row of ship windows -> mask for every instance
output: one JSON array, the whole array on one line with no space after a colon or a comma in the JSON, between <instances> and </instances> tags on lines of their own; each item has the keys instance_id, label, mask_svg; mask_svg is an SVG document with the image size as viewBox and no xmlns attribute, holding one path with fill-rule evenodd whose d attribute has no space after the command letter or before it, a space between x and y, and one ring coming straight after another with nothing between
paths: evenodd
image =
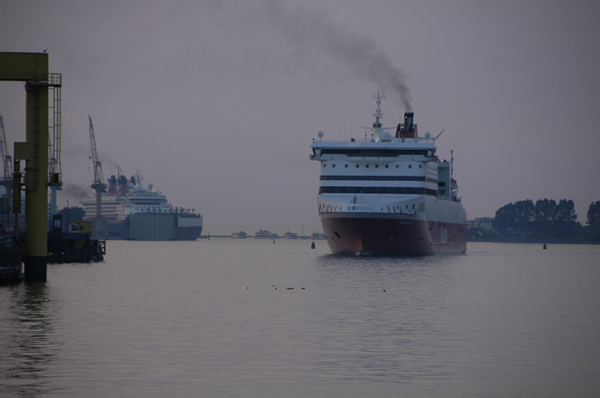
<instances>
[{"instance_id":1,"label":"row of ship windows","mask_svg":"<svg viewBox=\"0 0 600 398\"><path fill-rule=\"evenodd\" d=\"M335 149L314 149L313 153L317 156L328 154L333 154L344 155L352 157L397 157L400 155L420 155L430 157L434 156L435 150L400 150L396 149L386 150L360 149L350 149L346 148L342 149Z\"/></svg>"},{"instance_id":2,"label":"row of ship windows","mask_svg":"<svg viewBox=\"0 0 600 398\"><path fill-rule=\"evenodd\" d=\"M366 194L422 194L434 196L437 196L437 190L434 190L425 188L403 187L356 187L334 186L323 186L319 188L319 193L327 193Z\"/></svg>"},{"instance_id":3,"label":"row of ship windows","mask_svg":"<svg viewBox=\"0 0 600 398\"><path fill-rule=\"evenodd\" d=\"M409 164L407 168L412 169L413 164ZM330 167L335 168L337 164L333 163ZM327 167L327 163L323 163L323 168ZM346 163L343 167L347 168L350 166ZM355 167L359 169L360 165L356 163ZM369 168L370 166L371 165L367 164L366 163L365 168ZM375 168L379 168L379 164L375 164ZM387 164L384 165L385 168L389 168L389 165ZM399 166L397 163L394 167L399 168ZM422 166L420 163L417 167L422 168Z\"/></svg>"},{"instance_id":4,"label":"row of ship windows","mask_svg":"<svg viewBox=\"0 0 600 398\"><path fill-rule=\"evenodd\" d=\"M322 175L319 180L366 180L389 181L425 181L427 177L417 176L375 176L371 175L363 176L356 176L334 175ZM428 182L431 179L427 179ZM434 181L437 182L437 180Z\"/></svg>"},{"instance_id":5,"label":"row of ship windows","mask_svg":"<svg viewBox=\"0 0 600 398\"><path fill-rule=\"evenodd\" d=\"M356 205L350 205L346 207L349 210L365 210L370 211L374 210L374 206ZM330 212L338 210L338 206L328 205L319 205L319 210L322 212ZM388 210L398 210L402 209L402 205L396 205L398 206L387 207ZM412 204L411 210L415 210L415 204ZM407 210L409 209L409 205L407 204L404 209ZM339 209L341 210L344 208L340 205Z\"/></svg>"}]
</instances>

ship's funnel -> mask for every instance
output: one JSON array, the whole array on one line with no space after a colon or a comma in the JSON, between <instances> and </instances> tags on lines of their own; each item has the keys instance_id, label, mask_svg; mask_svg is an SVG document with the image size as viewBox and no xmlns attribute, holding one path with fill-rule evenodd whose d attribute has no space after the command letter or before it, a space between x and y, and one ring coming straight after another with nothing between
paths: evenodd
<instances>
[{"instance_id":1,"label":"ship's funnel","mask_svg":"<svg viewBox=\"0 0 600 398\"><path fill-rule=\"evenodd\" d=\"M418 137L417 126L414 122L414 112L406 112L404 116L404 123L399 123L397 129L396 134L396 138L414 138Z\"/></svg>"},{"instance_id":2,"label":"ship's funnel","mask_svg":"<svg viewBox=\"0 0 600 398\"><path fill-rule=\"evenodd\" d=\"M118 196L125 196L127 192L127 179L125 176L121 175L120 174L118 181L119 188L118 192Z\"/></svg>"},{"instance_id":3,"label":"ship's funnel","mask_svg":"<svg viewBox=\"0 0 600 398\"><path fill-rule=\"evenodd\" d=\"M412 130L414 115L414 113L410 112L406 112L404 116L405 123L405 128L407 131Z\"/></svg>"},{"instance_id":4,"label":"ship's funnel","mask_svg":"<svg viewBox=\"0 0 600 398\"><path fill-rule=\"evenodd\" d=\"M108 190L107 195L110 196L114 196L116 191L116 185L117 181L115 175L111 175L109 179Z\"/></svg>"}]
</instances>

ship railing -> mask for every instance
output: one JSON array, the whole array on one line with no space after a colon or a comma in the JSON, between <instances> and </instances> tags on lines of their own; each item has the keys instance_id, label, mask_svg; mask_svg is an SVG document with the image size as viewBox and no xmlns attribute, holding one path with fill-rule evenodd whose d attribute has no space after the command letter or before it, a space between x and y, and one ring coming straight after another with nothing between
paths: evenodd
<instances>
[{"instance_id":1,"label":"ship railing","mask_svg":"<svg viewBox=\"0 0 600 398\"><path fill-rule=\"evenodd\" d=\"M417 211L416 209L404 209L400 206L386 206L385 210L386 209L388 213L405 215L414 216L416 215Z\"/></svg>"},{"instance_id":2,"label":"ship railing","mask_svg":"<svg viewBox=\"0 0 600 398\"><path fill-rule=\"evenodd\" d=\"M437 198L440 200L453 201L460 202L459 198L454 197L456 196L451 196L438 194Z\"/></svg>"},{"instance_id":3,"label":"ship railing","mask_svg":"<svg viewBox=\"0 0 600 398\"><path fill-rule=\"evenodd\" d=\"M371 138L367 139L361 138L363 139L357 139L352 138L348 139L328 140L322 139L318 141L314 140L313 139L313 143L324 142L332 142L336 143L340 142L347 143L366 142L374 142L374 140L370 139Z\"/></svg>"},{"instance_id":4,"label":"ship railing","mask_svg":"<svg viewBox=\"0 0 600 398\"><path fill-rule=\"evenodd\" d=\"M340 206L330 205L319 207L319 215L325 214L329 214L343 212L385 212L395 214L400 214L404 215L415 216L418 210L414 209L403 209L397 206L387 206L375 205L353 204L348 204L350 205Z\"/></svg>"},{"instance_id":5,"label":"ship railing","mask_svg":"<svg viewBox=\"0 0 600 398\"><path fill-rule=\"evenodd\" d=\"M456 202L461 203L461 199L460 197L444 195L438 194L440 195L437 195L438 200L443 200Z\"/></svg>"}]
</instances>

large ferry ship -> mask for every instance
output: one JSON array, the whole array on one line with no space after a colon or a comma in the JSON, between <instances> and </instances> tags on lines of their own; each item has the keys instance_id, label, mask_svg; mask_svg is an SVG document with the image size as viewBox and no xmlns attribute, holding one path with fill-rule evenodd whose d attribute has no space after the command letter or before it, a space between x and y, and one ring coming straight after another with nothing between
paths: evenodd
<instances>
[{"instance_id":1,"label":"large ferry ship","mask_svg":"<svg viewBox=\"0 0 600 398\"><path fill-rule=\"evenodd\" d=\"M195 209L187 209L174 207L168 201L166 196L153 188L153 184L149 184L147 188L142 185L142 177L138 174L128 179L123 175L110 177L107 192L102 194L101 201L101 214L106 226L104 233L106 238L140 240L196 240L201 234L203 223L202 215L195 213ZM96 218L96 200L94 195L80 201L85 212L84 220L92 220Z\"/></svg>"},{"instance_id":2,"label":"large ferry ship","mask_svg":"<svg viewBox=\"0 0 600 398\"><path fill-rule=\"evenodd\" d=\"M464 253L466 249L466 213L457 194L457 184L453 177L453 155L450 162L440 161L436 154L435 142L442 133L432 138L429 132L419 138L413 112L405 112L403 123L391 128L392 133L382 126L381 100L386 97L382 92L373 97L377 104L375 119L370 136L361 141L351 138L349 142L323 142L323 133L319 131L319 141L313 141L310 159L321 162L320 184L318 198L318 210L325 235L331 251L336 254L379 255L425 255L439 253Z\"/></svg>"}]
</instances>

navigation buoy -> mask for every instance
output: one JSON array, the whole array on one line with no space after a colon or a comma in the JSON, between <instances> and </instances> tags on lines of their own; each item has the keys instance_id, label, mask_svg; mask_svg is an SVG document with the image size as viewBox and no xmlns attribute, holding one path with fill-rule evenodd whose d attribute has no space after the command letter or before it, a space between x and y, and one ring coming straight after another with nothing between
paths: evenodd
<instances>
[{"instance_id":1,"label":"navigation buoy","mask_svg":"<svg viewBox=\"0 0 600 398\"><path fill-rule=\"evenodd\" d=\"M316 242L312 242L311 249L315 249L316 248L315 243Z\"/></svg>"}]
</instances>

